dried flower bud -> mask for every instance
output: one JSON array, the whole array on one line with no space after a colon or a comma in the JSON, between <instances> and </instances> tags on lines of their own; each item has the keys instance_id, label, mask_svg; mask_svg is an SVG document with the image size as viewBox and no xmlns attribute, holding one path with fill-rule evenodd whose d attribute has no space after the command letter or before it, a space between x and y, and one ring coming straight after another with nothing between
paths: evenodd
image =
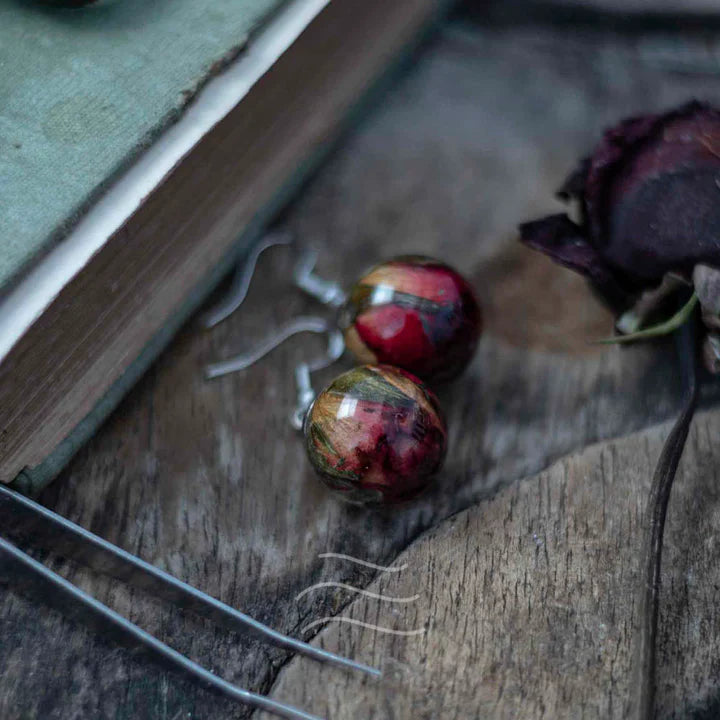
<instances>
[{"instance_id":1,"label":"dried flower bud","mask_svg":"<svg viewBox=\"0 0 720 720\"><path fill-rule=\"evenodd\" d=\"M559 195L565 199L578 199L582 220L577 224L565 215L555 215L521 226L522 241L589 277L607 301L620 310L634 303L632 310L622 315L617 327L631 332L611 342L649 338L674 331L695 315L699 300L705 319L717 320L720 307L720 111L695 101L667 114L636 117L608 131L595 151L566 182ZM694 358L696 347L692 328L685 328L680 346L687 377L687 391L682 411L665 444L656 467L646 516L648 528L641 553L643 571L637 597L639 621L636 626L635 675L632 704L634 717L655 717L656 664L660 589L659 572L665 520L672 486L698 398ZM694 282L695 288L676 314L655 326L643 329L644 319L673 292L672 278ZM702 355L707 369L720 374L720 334L712 330L705 335Z\"/></svg>"},{"instance_id":2,"label":"dried flower bud","mask_svg":"<svg viewBox=\"0 0 720 720\"><path fill-rule=\"evenodd\" d=\"M697 264L720 268L720 112L706 104L692 102L671 112L632 118L607 131L592 155L570 176L559 192L560 198L579 200L582 221L578 224L565 215L555 215L520 226L522 241L588 277L608 302L618 310L629 307L643 290L657 286L668 272L690 279Z\"/></svg>"}]
</instances>

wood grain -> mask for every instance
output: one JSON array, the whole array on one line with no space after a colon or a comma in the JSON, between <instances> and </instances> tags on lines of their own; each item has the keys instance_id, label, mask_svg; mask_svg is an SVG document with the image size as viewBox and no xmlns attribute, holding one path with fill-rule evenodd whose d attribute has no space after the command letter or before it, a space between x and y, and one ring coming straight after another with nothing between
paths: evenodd
<instances>
[{"instance_id":1,"label":"wood grain","mask_svg":"<svg viewBox=\"0 0 720 720\"><path fill-rule=\"evenodd\" d=\"M619 440L596 445L563 459L546 471L502 491L493 498L456 515L422 536L392 563L407 568L400 573L382 573L366 589L384 596L405 598L419 595L417 602L402 605L370 598L356 599L337 619L349 619L397 630L424 629L421 635L406 638L336 621L313 642L384 667L385 676L380 682L352 677L328 684L328 672L297 657L282 670L272 694L337 720L360 718L464 719L469 718L626 718L632 662L640 546L645 523L644 512L654 463L670 428L666 423ZM720 616L716 596L720 582L720 545L716 542L720 513L720 451L715 440L720 430L720 412L697 416L674 488L667 524L660 628L659 717L717 716L720 711Z\"/></svg>"},{"instance_id":2,"label":"wood grain","mask_svg":"<svg viewBox=\"0 0 720 720\"><path fill-rule=\"evenodd\" d=\"M549 29L487 29L457 23L424 50L400 83L380 99L377 110L343 145L280 223L321 250L320 273L349 284L363 268L395 254L417 252L438 256L465 272L483 299L489 326L474 362L460 381L439 391L450 429L448 461L435 490L413 505L382 513L343 507L328 495L308 467L302 445L286 420L295 400L291 377L296 363L321 347L317 339L298 338L246 372L207 384L202 378L203 365L247 348L289 317L322 311L290 286L291 253L280 248L263 258L243 309L211 333L191 322L104 428L41 499L50 507L229 603L295 635L314 619L340 612L352 598L341 592L313 592L297 603L294 596L318 581L342 581L364 586L373 580L373 572L317 558L322 551L345 553L388 564L420 534L505 487L524 493L522 480L591 443L627 435L672 417L679 405L680 385L672 346L660 343L626 349L589 347L586 340L610 331L610 319L581 282L540 256L516 249L515 224L558 207L551 192L604 126L631 111L664 107L693 95L718 97L717 78L670 75L639 59L637 38L598 34L580 37ZM0 718L245 718L251 711L215 698L48 611L39 599L5 591L0 598ZM288 655L222 631L61 561L52 566L145 627L230 679L260 692L271 688ZM458 717L473 717L475 706L460 707L473 691L458 688L457 672L471 674L479 696L492 705L505 672L503 662L484 666L487 678L462 663L476 656L454 640L437 647L413 692L422 696L421 678L433 678L418 712L446 694ZM545 555L527 534L504 549L485 531L481 558L476 544L458 544L451 551L452 563L479 571L482 557L499 558L482 582L494 592L512 582L505 604L528 597L521 570ZM553 609L546 673L564 663L571 674L574 653L589 663L591 643L576 634L573 607ZM352 678L325 668L311 704L322 708L321 692L355 707L357 719L366 717ZM578 547L568 568L558 567L557 592L581 573L585 585L570 599L595 609L589 589L610 587L611 578L586 572ZM468 613L453 614L468 599L439 597L439 585L424 585L425 603L447 612L447 617L408 616L410 621L467 625L471 645L475 636ZM501 623L525 621L519 609L484 635L486 658L509 652ZM679 655L683 642L666 622L662 651L690 678L691 658ZM376 717L415 718L402 698L383 695L388 704ZM634 514L609 516L604 521L615 529L618 553ZM550 532L532 519L549 510L526 497L526 520L542 538ZM315 378L318 389L353 362L347 358ZM668 607L683 611L685 586L676 581ZM612 652L628 639L604 619ZM564 519L579 511L556 487L553 504L565 498ZM508 677L508 707L518 701L516 674ZM606 598L602 613L620 612L623 598ZM469 580L465 590L480 601L486 586ZM692 528L698 543L713 543L704 525ZM644 439L640 444L648 471L655 455ZM602 517L602 506L585 505L583 518ZM274 692L285 698L294 692L284 679ZM697 582L698 591L712 597L714 585ZM690 619L677 632L698 634ZM623 482L606 467L606 484ZM676 707L687 701L689 691L678 690ZM687 562L679 551L667 562ZM607 659L588 666L594 673Z\"/></svg>"}]
</instances>

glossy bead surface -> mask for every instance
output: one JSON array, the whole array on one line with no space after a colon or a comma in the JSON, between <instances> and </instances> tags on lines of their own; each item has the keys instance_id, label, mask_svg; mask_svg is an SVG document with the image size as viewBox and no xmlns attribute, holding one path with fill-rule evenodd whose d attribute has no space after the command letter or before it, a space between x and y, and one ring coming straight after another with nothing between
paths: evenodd
<instances>
[{"instance_id":1,"label":"glossy bead surface","mask_svg":"<svg viewBox=\"0 0 720 720\"><path fill-rule=\"evenodd\" d=\"M397 258L376 266L362 277L351 290L348 300L340 314L340 324L344 332L347 346L362 363L384 363L400 367L427 381L437 382L452 379L466 367L474 354L481 331L481 312L473 291L461 275L447 265L433 259L419 256L408 256Z\"/></svg>"},{"instance_id":2,"label":"glossy bead surface","mask_svg":"<svg viewBox=\"0 0 720 720\"><path fill-rule=\"evenodd\" d=\"M419 380L403 370L387 366L368 365L353 369L341 375L316 398L305 420L305 441L310 461L325 483L349 502L364 504L396 503L413 498L427 487L442 465L446 450L446 428L444 418L436 397Z\"/></svg>"}]
</instances>

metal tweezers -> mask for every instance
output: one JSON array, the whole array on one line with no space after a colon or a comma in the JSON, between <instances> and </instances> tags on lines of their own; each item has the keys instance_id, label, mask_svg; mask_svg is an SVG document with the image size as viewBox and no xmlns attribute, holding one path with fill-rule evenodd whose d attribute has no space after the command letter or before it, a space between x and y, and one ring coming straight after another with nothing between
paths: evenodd
<instances>
[{"instance_id":1,"label":"metal tweezers","mask_svg":"<svg viewBox=\"0 0 720 720\"><path fill-rule=\"evenodd\" d=\"M379 670L313 646L280 633L123 550L5 486L0 485L0 516L3 533L24 542L43 540L50 543L53 552L78 561L94 570L154 594L182 609L191 611L233 631L247 631L278 646L321 661L379 676ZM65 612L101 627L104 634L110 633L124 644L148 650L169 669L180 670L206 687L230 698L291 720L321 720L315 716L293 707L243 689L220 678L140 628L42 564L4 537L0 535L0 566L4 564L9 580L41 590L46 598L61 608Z\"/></svg>"}]
</instances>

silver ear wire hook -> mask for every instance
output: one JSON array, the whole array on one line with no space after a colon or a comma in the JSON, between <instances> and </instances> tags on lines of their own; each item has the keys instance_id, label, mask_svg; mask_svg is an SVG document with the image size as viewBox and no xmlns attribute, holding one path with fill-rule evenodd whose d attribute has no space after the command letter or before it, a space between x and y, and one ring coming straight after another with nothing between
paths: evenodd
<instances>
[{"instance_id":1,"label":"silver ear wire hook","mask_svg":"<svg viewBox=\"0 0 720 720\"><path fill-rule=\"evenodd\" d=\"M296 285L304 291L324 304L334 307L339 307L343 305L347 298L346 294L338 283L326 280L313 273L318 257L318 252L314 247L304 251L294 268L293 277Z\"/></svg>"},{"instance_id":2,"label":"silver ear wire hook","mask_svg":"<svg viewBox=\"0 0 720 720\"><path fill-rule=\"evenodd\" d=\"M260 239L238 265L229 292L220 301L203 316L202 323L208 330L229 317L244 302L260 255L268 248L281 245L293 245L293 236L288 232L276 232L267 235ZM295 285L308 294L326 305L337 308L344 304L347 297L339 283L326 280L313 273L319 253L314 247L303 250L293 269L293 280Z\"/></svg>"},{"instance_id":3,"label":"silver ear wire hook","mask_svg":"<svg viewBox=\"0 0 720 720\"><path fill-rule=\"evenodd\" d=\"M323 319L328 337L328 345L326 355L309 363L304 362L295 367L295 379L297 391L297 405L290 418L291 425L297 430L301 430L308 410L312 404L316 395L311 383L310 373L323 369L333 363L341 357L345 348L343 335L336 326L331 326Z\"/></svg>"},{"instance_id":4,"label":"silver ear wire hook","mask_svg":"<svg viewBox=\"0 0 720 720\"><path fill-rule=\"evenodd\" d=\"M204 316L203 321L204 326L209 329L226 319L241 305L245 298L260 255L268 248L280 245L292 245L292 238L290 234L285 232L267 234L253 247L246 258L238 265L228 294Z\"/></svg>"},{"instance_id":5,"label":"silver ear wire hook","mask_svg":"<svg viewBox=\"0 0 720 720\"><path fill-rule=\"evenodd\" d=\"M344 338L336 325L330 325L325 319L317 317L301 317L289 322L251 351L207 366L205 374L208 380L248 368L287 339L300 332L326 333L328 337L328 346L326 354L312 361L299 364L295 370L295 376L298 400L297 405L291 416L291 423L294 428L301 430L305 415L315 396L309 373L325 368L340 358L344 351ZM259 257L265 249L279 245L289 245L293 242L290 233L268 234L255 245L237 269L228 295L206 314L203 320L205 326L210 329L231 315L244 301ZM318 256L318 250L311 248L303 251L293 269L293 280L298 287L325 304L334 307L340 307L346 301L346 295L339 284L322 279L313 272Z\"/></svg>"},{"instance_id":6,"label":"silver ear wire hook","mask_svg":"<svg viewBox=\"0 0 720 720\"><path fill-rule=\"evenodd\" d=\"M295 370L298 401L295 409L291 415L291 423L295 429L301 429L305 414L315 398L315 393L311 384L310 373L326 368L340 358L344 351L344 341L342 333L335 325L320 317L299 317L287 323L251 351L217 363L206 366L206 378L211 379L248 368L292 336L302 332L310 332L328 335L328 345L325 353L309 362L300 363Z\"/></svg>"}]
</instances>

